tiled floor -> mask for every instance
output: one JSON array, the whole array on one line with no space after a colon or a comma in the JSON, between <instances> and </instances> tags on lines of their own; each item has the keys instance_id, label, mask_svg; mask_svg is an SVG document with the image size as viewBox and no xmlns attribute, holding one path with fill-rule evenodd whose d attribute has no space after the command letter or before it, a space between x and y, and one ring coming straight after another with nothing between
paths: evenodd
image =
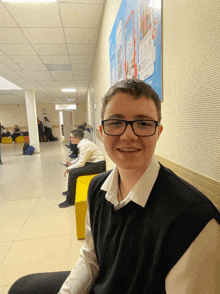
<instances>
[{"instance_id":1,"label":"tiled floor","mask_svg":"<svg viewBox=\"0 0 220 294\"><path fill-rule=\"evenodd\" d=\"M63 142L56 142L40 143L41 153L30 156L23 156L22 153L23 144L2 144L2 157L3 165L0 165L0 294L6 294L12 283L20 277L27 274L38 272L47 272L63 270L71 270L78 258L80 248L83 244L85 240L77 240L76 235L75 217L74 212L75 207L60 209L57 205L66 199L61 193L67 189L67 178L64 177L65 167L60 165L60 162L64 162L69 159L68 154L68 149Z\"/></svg>"}]
</instances>

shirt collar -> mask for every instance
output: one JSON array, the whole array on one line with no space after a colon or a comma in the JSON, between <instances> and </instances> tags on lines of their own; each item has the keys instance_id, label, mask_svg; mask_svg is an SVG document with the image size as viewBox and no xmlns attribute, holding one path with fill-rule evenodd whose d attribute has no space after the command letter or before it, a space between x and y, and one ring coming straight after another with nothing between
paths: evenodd
<instances>
[{"instance_id":1,"label":"shirt collar","mask_svg":"<svg viewBox=\"0 0 220 294\"><path fill-rule=\"evenodd\" d=\"M159 163L157 161L153 155L153 157L151 163L142 175L136 184L124 200L119 204L118 199L117 201L118 181L118 171L117 167L115 167L103 184L101 188L101 190L103 190L107 192L105 197L107 201L111 202L115 207L115 209L117 205L118 209L119 209L125 205L129 202L132 201L143 207L145 207L146 204L150 194L158 175L160 167Z\"/></svg>"}]
</instances>

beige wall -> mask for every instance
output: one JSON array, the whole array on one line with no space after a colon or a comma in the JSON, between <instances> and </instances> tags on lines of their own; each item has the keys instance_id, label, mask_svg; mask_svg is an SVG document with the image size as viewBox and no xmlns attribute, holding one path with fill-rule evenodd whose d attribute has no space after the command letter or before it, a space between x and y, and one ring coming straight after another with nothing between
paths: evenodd
<instances>
[{"instance_id":1,"label":"beige wall","mask_svg":"<svg viewBox=\"0 0 220 294\"><path fill-rule=\"evenodd\" d=\"M98 38L93 66L91 79L89 87L88 100L88 116L87 114L89 124L91 124L91 111L92 113L91 104L91 95L93 95L96 106L95 114L96 130L101 122L100 116L101 106L101 99L107 91L110 86L110 74L109 51L109 45L108 41L112 28L114 22L120 5L120 0L107 0L104 8L102 22ZM107 167L108 169L112 168L114 165L110 159L106 155ZM97 138L96 144L104 150L103 145L101 141Z\"/></svg>"},{"instance_id":2,"label":"beige wall","mask_svg":"<svg viewBox=\"0 0 220 294\"><path fill-rule=\"evenodd\" d=\"M10 130L12 130L15 124L19 126L22 131L27 131L28 129L27 117L26 108L26 104L19 104L19 106L12 104L6 104L4 105L0 105L0 121L2 125ZM59 127L59 111L55 110L55 104L51 103L36 103L37 117L44 123L44 116L47 116L51 123L53 130L53 135L60 138ZM73 110L74 122L76 126L80 125L82 122L86 121L86 103L79 103L76 110Z\"/></svg>"},{"instance_id":3,"label":"beige wall","mask_svg":"<svg viewBox=\"0 0 220 294\"><path fill-rule=\"evenodd\" d=\"M163 86L162 121L164 129L156 149L156 154L183 167L214 180L220 182L220 102L220 86L219 82L220 70L220 25L219 18L220 4L219 0L208 1L204 0L163 0ZM120 4L119 0L107 0L105 7L93 66L88 98L88 106L91 106L90 93L94 88L94 95L97 106L96 115L96 127L100 122L101 99L110 86L109 47L108 41ZM115 165L107 158L107 164L108 170ZM91 109L88 109L88 119L90 120ZM98 140L98 144L102 145L102 141Z\"/></svg>"}]
</instances>

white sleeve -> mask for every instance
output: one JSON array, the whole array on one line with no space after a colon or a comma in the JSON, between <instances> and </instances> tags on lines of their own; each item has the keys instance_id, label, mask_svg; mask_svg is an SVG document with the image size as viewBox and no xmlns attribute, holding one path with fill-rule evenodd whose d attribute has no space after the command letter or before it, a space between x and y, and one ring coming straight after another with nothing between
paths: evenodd
<instances>
[{"instance_id":1,"label":"white sleeve","mask_svg":"<svg viewBox=\"0 0 220 294\"><path fill-rule=\"evenodd\" d=\"M220 294L220 225L213 218L206 226L195 240L177 263L171 270L167 276L165 281L166 291L167 294Z\"/></svg>"},{"instance_id":2,"label":"white sleeve","mask_svg":"<svg viewBox=\"0 0 220 294\"><path fill-rule=\"evenodd\" d=\"M69 169L73 168L77 168L85 166L86 162L90 155L91 151L91 149L86 145L84 145L80 147L79 148L78 161L76 163L69 167Z\"/></svg>"},{"instance_id":3,"label":"white sleeve","mask_svg":"<svg viewBox=\"0 0 220 294\"><path fill-rule=\"evenodd\" d=\"M80 250L80 256L76 264L72 270L70 274L64 283L58 294L86 294L90 291L92 284L94 280L97 275L99 269L96 256L91 230L89 212L87 209L86 222L86 226L85 243Z\"/></svg>"}]
</instances>

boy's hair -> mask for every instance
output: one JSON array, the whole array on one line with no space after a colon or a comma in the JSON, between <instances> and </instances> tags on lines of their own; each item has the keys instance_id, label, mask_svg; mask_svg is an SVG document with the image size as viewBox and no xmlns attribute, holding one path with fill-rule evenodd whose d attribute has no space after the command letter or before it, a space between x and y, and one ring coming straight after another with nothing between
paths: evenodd
<instances>
[{"instance_id":1,"label":"boy's hair","mask_svg":"<svg viewBox=\"0 0 220 294\"><path fill-rule=\"evenodd\" d=\"M74 135L75 138L81 139L80 140L84 138L84 132L80 129L76 129L70 132Z\"/></svg>"},{"instance_id":2,"label":"boy's hair","mask_svg":"<svg viewBox=\"0 0 220 294\"><path fill-rule=\"evenodd\" d=\"M105 95L102 100L102 104L101 119L104 119L104 115L106 107L108 103L113 96L118 93L125 93L129 94L138 99L140 96L144 96L148 99L152 100L154 103L156 107L158 116L158 120L160 123L161 119L161 102L159 97L155 90L148 84L147 84L143 81L139 79L126 79L128 80L123 80L117 83L111 87Z\"/></svg>"},{"instance_id":3,"label":"boy's hair","mask_svg":"<svg viewBox=\"0 0 220 294\"><path fill-rule=\"evenodd\" d=\"M85 127L82 125L80 125L80 127L79 125L77 129L84 131L85 131Z\"/></svg>"}]
</instances>

